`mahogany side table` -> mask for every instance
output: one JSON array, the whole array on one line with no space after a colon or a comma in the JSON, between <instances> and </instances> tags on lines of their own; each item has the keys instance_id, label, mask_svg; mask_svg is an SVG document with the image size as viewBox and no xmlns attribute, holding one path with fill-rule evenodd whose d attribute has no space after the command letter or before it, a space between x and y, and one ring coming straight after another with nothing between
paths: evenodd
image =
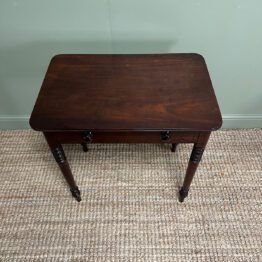
<instances>
[{"instance_id":1,"label":"mahogany side table","mask_svg":"<svg viewBox=\"0 0 262 262\"><path fill-rule=\"evenodd\" d=\"M222 124L222 118L209 75L206 64L202 56L197 54L103 55L86 55L64 54L52 58L30 118L30 125L35 130L43 132L47 142L70 188L72 194L77 201L81 201L80 193L63 150L62 144L80 143L84 151L88 150L87 143L170 143L173 153L178 143L194 143L183 184L179 192L179 199L181 203L188 194L189 188L200 161L211 132L220 128Z\"/></svg>"}]
</instances>

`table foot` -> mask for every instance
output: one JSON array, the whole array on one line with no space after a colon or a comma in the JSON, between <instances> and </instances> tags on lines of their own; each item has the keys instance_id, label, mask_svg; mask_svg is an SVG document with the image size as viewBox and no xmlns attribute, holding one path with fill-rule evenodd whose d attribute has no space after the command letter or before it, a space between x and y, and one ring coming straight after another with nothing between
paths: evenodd
<instances>
[{"instance_id":1,"label":"table foot","mask_svg":"<svg viewBox=\"0 0 262 262\"><path fill-rule=\"evenodd\" d=\"M82 148L84 152L88 152L88 148L86 143L81 143Z\"/></svg>"},{"instance_id":2,"label":"table foot","mask_svg":"<svg viewBox=\"0 0 262 262\"><path fill-rule=\"evenodd\" d=\"M186 189L182 187L179 192L179 202L183 202L184 200L188 195L189 189Z\"/></svg>"},{"instance_id":3,"label":"table foot","mask_svg":"<svg viewBox=\"0 0 262 262\"><path fill-rule=\"evenodd\" d=\"M81 198L81 194L79 189L78 188L78 187L74 188L71 188L70 190L72 194L72 195L79 203L82 199Z\"/></svg>"}]
</instances>

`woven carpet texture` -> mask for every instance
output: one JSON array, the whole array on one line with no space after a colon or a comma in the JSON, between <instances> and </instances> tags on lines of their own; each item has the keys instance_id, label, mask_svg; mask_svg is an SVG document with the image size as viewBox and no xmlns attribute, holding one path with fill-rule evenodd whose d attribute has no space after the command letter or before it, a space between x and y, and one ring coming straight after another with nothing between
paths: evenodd
<instances>
[{"instance_id":1,"label":"woven carpet texture","mask_svg":"<svg viewBox=\"0 0 262 262\"><path fill-rule=\"evenodd\" d=\"M65 145L64 149L81 192L83 201L79 203L71 196L67 185L41 133L27 130L0 131L0 261L88 261L92 262L113 261L162 261L249 261L262 262L262 192L261 188L262 174L262 129L252 129L250 130L239 130L217 131L212 134L203 157L193 181L188 198L183 203L179 203L177 194L182 182L193 144L179 144L176 153L171 153L169 144L91 144L87 153L83 152L80 145Z\"/></svg>"}]
</instances>

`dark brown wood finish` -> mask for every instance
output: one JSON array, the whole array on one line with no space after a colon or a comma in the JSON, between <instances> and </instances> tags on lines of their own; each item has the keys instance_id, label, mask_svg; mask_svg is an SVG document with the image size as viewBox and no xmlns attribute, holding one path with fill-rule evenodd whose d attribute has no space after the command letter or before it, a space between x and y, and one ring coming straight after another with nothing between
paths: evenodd
<instances>
[{"instance_id":1,"label":"dark brown wood finish","mask_svg":"<svg viewBox=\"0 0 262 262\"><path fill-rule=\"evenodd\" d=\"M62 144L73 143L81 144L84 151L88 151L88 143L172 143L171 151L175 152L177 143L193 143L194 145L183 185L180 191L180 199L181 203L188 194L190 185L199 163L211 131L218 129L223 124L219 108L204 59L199 54L159 54L157 55L57 55L51 61L30 119L30 124L33 129L43 132L56 161L69 185L73 196L80 202L80 192L76 184L63 150Z\"/></svg>"},{"instance_id":2,"label":"dark brown wood finish","mask_svg":"<svg viewBox=\"0 0 262 262\"><path fill-rule=\"evenodd\" d=\"M182 186L179 192L179 202L183 202L185 197L187 197L191 182L192 182L194 175L201 160L203 154L211 132L201 132L199 135L197 142L195 143L194 144L191 154L186 173L184 181Z\"/></svg>"},{"instance_id":3,"label":"dark brown wood finish","mask_svg":"<svg viewBox=\"0 0 262 262\"><path fill-rule=\"evenodd\" d=\"M171 151L174 152L176 151L177 144L176 143L172 143Z\"/></svg>"},{"instance_id":4,"label":"dark brown wood finish","mask_svg":"<svg viewBox=\"0 0 262 262\"><path fill-rule=\"evenodd\" d=\"M58 140L57 137L58 137L56 133L54 132L50 132L48 133L44 132L44 135L52 153L55 159L58 164L60 169L64 176L70 188L71 193L79 203L81 200L80 192L76 184L72 173L61 144Z\"/></svg>"},{"instance_id":5,"label":"dark brown wood finish","mask_svg":"<svg viewBox=\"0 0 262 262\"><path fill-rule=\"evenodd\" d=\"M68 130L119 131L138 131L185 130L208 131L218 129L222 122L219 109L205 62L202 56L195 54L164 54L160 55L59 55L54 57L50 64L30 120L31 128L41 131Z\"/></svg>"}]
</instances>

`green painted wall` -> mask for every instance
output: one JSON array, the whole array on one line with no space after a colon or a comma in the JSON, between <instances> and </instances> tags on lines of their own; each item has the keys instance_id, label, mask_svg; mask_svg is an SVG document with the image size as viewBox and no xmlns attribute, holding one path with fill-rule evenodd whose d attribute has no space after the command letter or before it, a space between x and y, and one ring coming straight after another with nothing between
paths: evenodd
<instances>
[{"instance_id":1,"label":"green painted wall","mask_svg":"<svg viewBox=\"0 0 262 262\"><path fill-rule=\"evenodd\" d=\"M0 128L19 128L28 127L27 121L42 82L49 61L53 55L60 53L147 53L170 52L194 52L201 53L206 59L223 115L224 121L224 127L262 127L262 17L261 13L262 5L262 0L224 0L220 1L210 0L191 0L185 1L169 0L46 0L0 0Z\"/></svg>"}]
</instances>

